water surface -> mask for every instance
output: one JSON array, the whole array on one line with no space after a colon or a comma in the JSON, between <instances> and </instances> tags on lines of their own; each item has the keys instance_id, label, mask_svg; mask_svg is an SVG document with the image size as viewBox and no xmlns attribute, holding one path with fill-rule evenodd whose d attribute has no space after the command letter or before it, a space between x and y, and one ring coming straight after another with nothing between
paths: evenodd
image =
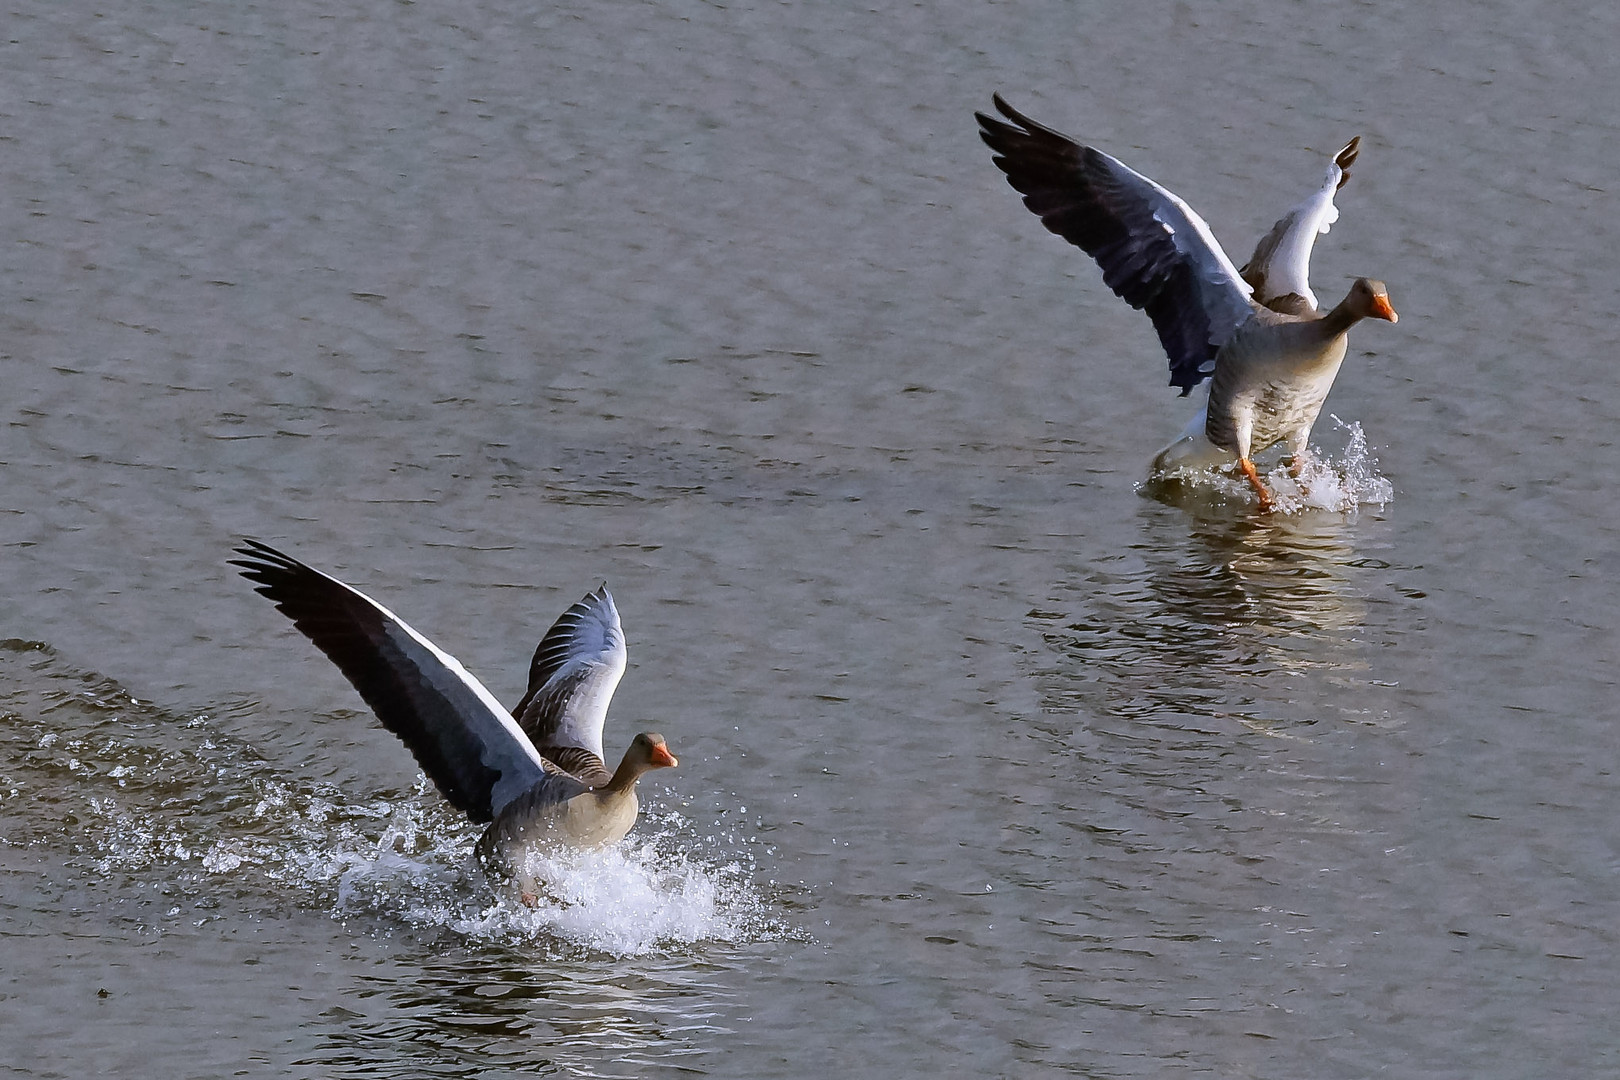
<instances>
[{"instance_id":1,"label":"water surface","mask_svg":"<svg viewBox=\"0 0 1620 1080\"><path fill-rule=\"evenodd\" d=\"M986 1076L1513 1077L1612 1073L1616 1063L1615 571L1613 333L1614 13L1551 4L1287 10L1270 5L605 5L601 6L185 3L15 4L1 36L0 555L8 584L0 610L0 1049L22 1076ZM1386 487L1348 509L1260 517L1217 486L1139 491L1147 459L1186 421L1149 323L1106 292L1089 260L1044 232L991 165L971 120L995 89L1039 119L1092 140L1191 200L1238 260L1354 133L1364 151L1314 263L1317 292L1335 297L1362 273L1388 281L1401 323L1359 327L1317 443ZM644 726L666 733L683 764L646 787L647 818L625 850L568 868L542 911L515 910L466 860L474 840L330 665L224 564L239 536L259 536L370 591L515 701L535 642L562 609L605 578L621 605L632 656L607 738L611 755Z\"/></svg>"}]
</instances>

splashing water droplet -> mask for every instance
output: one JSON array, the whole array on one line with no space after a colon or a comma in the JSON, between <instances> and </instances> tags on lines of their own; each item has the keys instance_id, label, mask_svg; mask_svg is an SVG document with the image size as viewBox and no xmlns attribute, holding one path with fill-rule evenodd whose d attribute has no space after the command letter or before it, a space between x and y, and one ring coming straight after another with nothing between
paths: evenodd
<instances>
[{"instance_id":1,"label":"splashing water droplet","mask_svg":"<svg viewBox=\"0 0 1620 1080\"><path fill-rule=\"evenodd\" d=\"M1344 450L1338 457L1313 453L1297 479L1281 468L1272 471L1267 479L1276 497L1278 512L1293 513L1308 509L1315 509L1354 515L1361 505L1375 505L1381 508L1393 500L1393 484L1377 472L1377 461L1371 452L1359 422L1345 422L1333 414L1332 419L1336 429L1348 433Z\"/></svg>"}]
</instances>

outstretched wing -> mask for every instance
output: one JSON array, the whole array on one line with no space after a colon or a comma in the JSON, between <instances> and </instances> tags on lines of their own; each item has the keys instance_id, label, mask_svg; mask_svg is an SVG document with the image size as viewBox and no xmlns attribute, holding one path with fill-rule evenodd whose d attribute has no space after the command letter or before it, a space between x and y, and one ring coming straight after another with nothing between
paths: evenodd
<instances>
[{"instance_id":1,"label":"outstretched wing","mask_svg":"<svg viewBox=\"0 0 1620 1080\"><path fill-rule=\"evenodd\" d=\"M1049 230L1083 249L1096 260L1109 287L1132 306L1148 314L1170 360L1170 384L1187 393L1211 373L1218 349L1253 312L1249 288L1215 239L1204 221L1178 196L1106 154L1032 121L1012 108L997 93L994 105L1011 124L977 112L981 137L995 154L994 162Z\"/></svg>"},{"instance_id":2,"label":"outstretched wing","mask_svg":"<svg viewBox=\"0 0 1620 1080\"><path fill-rule=\"evenodd\" d=\"M602 735L609 704L626 667L627 652L623 631L614 602L605 584L570 607L547 632L538 647L531 664L528 691L513 713L542 756L594 786L606 781Z\"/></svg>"},{"instance_id":3,"label":"outstretched wing","mask_svg":"<svg viewBox=\"0 0 1620 1080\"><path fill-rule=\"evenodd\" d=\"M235 552L245 558L229 561L338 666L387 729L399 736L446 799L478 822L489 821L502 807L541 781L548 768L517 724L487 689L452 656L444 652L387 609L355 589L260 542L248 540Z\"/></svg>"},{"instance_id":4,"label":"outstretched wing","mask_svg":"<svg viewBox=\"0 0 1620 1080\"><path fill-rule=\"evenodd\" d=\"M1309 264L1316 236L1327 233L1339 215L1333 197L1349 177L1349 167L1357 159L1360 139L1357 135L1335 155L1319 188L1282 218L1258 244L1251 258L1241 271L1242 277L1252 287L1255 301L1280 312L1298 315L1314 314L1320 306L1309 285Z\"/></svg>"}]
</instances>

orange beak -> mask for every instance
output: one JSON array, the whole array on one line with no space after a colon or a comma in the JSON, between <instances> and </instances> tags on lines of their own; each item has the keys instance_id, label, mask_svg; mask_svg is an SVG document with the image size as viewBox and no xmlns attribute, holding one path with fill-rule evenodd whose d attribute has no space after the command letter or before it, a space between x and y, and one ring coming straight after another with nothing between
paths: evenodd
<instances>
[{"instance_id":1,"label":"orange beak","mask_svg":"<svg viewBox=\"0 0 1620 1080\"><path fill-rule=\"evenodd\" d=\"M1388 300L1387 296L1374 296L1372 302L1372 312L1374 316L1384 319L1392 323L1398 322L1398 315Z\"/></svg>"},{"instance_id":2,"label":"orange beak","mask_svg":"<svg viewBox=\"0 0 1620 1080\"><path fill-rule=\"evenodd\" d=\"M653 747L650 757L651 764L658 767L674 767L678 765L678 759L671 754L666 745L661 744Z\"/></svg>"}]
</instances>

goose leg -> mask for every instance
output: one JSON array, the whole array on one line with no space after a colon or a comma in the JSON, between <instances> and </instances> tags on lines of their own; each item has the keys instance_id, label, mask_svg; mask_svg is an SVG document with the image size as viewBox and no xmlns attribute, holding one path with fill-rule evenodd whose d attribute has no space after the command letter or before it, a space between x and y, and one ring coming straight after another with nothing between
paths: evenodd
<instances>
[{"instance_id":1,"label":"goose leg","mask_svg":"<svg viewBox=\"0 0 1620 1080\"><path fill-rule=\"evenodd\" d=\"M1267 512L1273 510L1273 501L1270 493L1262 481L1252 461L1246 456L1239 458L1239 467L1259 497L1260 511Z\"/></svg>"},{"instance_id":2,"label":"goose leg","mask_svg":"<svg viewBox=\"0 0 1620 1080\"><path fill-rule=\"evenodd\" d=\"M1298 483L1301 495L1308 499L1310 495L1310 489L1303 479L1305 469L1317 461L1309 446L1310 427L1306 427L1289 438L1290 453L1289 470L1290 474Z\"/></svg>"},{"instance_id":3,"label":"goose leg","mask_svg":"<svg viewBox=\"0 0 1620 1080\"><path fill-rule=\"evenodd\" d=\"M539 907L539 900L540 886L535 877L525 866L518 870L516 876L520 901L526 908L535 909Z\"/></svg>"},{"instance_id":4,"label":"goose leg","mask_svg":"<svg viewBox=\"0 0 1620 1080\"><path fill-rule=\"evenodd\" d=\"M1303 473L1305 469L1313 460L1308 453L1303 451L1293 455L1289 464L1289 472L1298 484L1301 495L1306 498L1310 498L1310 489L1303 479Z\"/></svg>"},{"instance_id":5,"label":"goose leg","mask_svg":"<svg viewBox=\"0 0 1620 1080\"><path fill-rule=\"evenodd\" d=\"M1273 509L1272 496L1263 483L1250 456L1252 437L1252 415L1245 410L1239 410L1235 415L1235 449L1240 469L1259 497L1259 508L1263 513Z\"/></svg>"},{"instance_id":6,"label":"goose leg","mask_svg":"<svg viewBox=\"0 0 1620 1080\"><path fill-rule=\"evenodd\" d=\"M1311 460L1308 442L1311 428L1307 427L1294 433L1289 439L1290 460L1289 469L1290 475L1297 479L1301 476L1305 467Z\"/></svg>"}]
</instances>

